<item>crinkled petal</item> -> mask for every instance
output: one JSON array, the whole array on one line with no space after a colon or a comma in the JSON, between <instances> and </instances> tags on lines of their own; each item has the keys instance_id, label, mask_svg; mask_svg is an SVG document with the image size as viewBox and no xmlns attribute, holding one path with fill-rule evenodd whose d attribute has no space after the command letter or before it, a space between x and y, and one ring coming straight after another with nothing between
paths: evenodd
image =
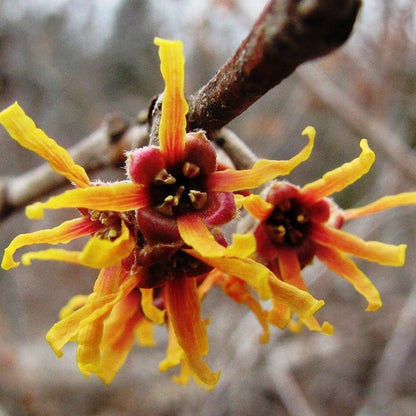
<instances>
[{"instance_id":1,"label":"crinkled petal","mask_svg":"<svg viewBox=\"0 0 416 416\"><path fill-rule=\"evenodd\" d=\"M126 225L122 222L122 232L120 236L113 241L99 238L91 238L84 247L83 251L70 251L62 249L51 249L34 252L25 253L22 257L22 263L25 265L30 265L32 260L49 260L60 261L82 265L93 268L100 269L118 264L132 252L135 244Z\"/></svg>"},{"instance_id":2,"label":"crinkled petal","mask_svg":"<svg viewBox=\"0 0 416 416\"><path fill-rule=\"evenodd\" d=\"M368 146L367 139L361 139L360 146L362 151L359 157L331 171L324 174L322 178L306 185L301 189L301 193L306 201L316 201L340 191L356 181L369 171L375 160L375 154Z\"/></svg>"},{"instance_id":3,"label":"crinkled petal","mask_svg":"<svg viewBox=\"0 0 416 416\"><path fill-rule=\"evenodd\" d=\"M63 356L62 349L66 343L76 336L79 330L80 323L90 315L95 310L101 308L114 300L114 295L109 295L98 297L94 294L92 294L87 301L86 305L80 309L77 310L68 316L53 325L46 335L46 339L49 343L57 356L59 357Z\"/></svg>"},{"instance_id":4,"label":"crinkled petal","mask_svg":"<svg viewBox=\"0 0 416 416\"><path fill-rule=\"evenodd\" d=\"M256 242L255 237L251 234L232 234L232 244L226 247L224 255L227 257L238 257L243 258L247 257L251 255L255 252L256 248Z\"/></svg>"},{"instance_id":5,"label":"crinkled petal","mask_svg":"<svg viewBox=\"0 0 416 416\"><path fill-rule=\"evenodd\" d=\"M150 321L146 319L141 319L138 323L135 329L135 333L137 340L138 343L143 346L152 347L156 345L156 342L154 338L154 330L153 332L154 327L153 322Z\"/></svg>"},{"instance_id":6,"label":"crinkled petal","mask_svg":"<svg viewBox=\"0 0 416 416\"><path fill-rule=\"evenodd\" d=\"M224 255L225 251L225 247L219 244L204 223L200 217L194 214L180 216L177 220L177 225L181 236L185 243L195 249L205 257L220 257Z\"/></svg>"},{"instance_id":7,"label":"crinkled petal","mask_svg":"<svg viewBox=\"0 0 416 416\"><path fill-rule=\"evenodd\" d=\"M29 252L22 255L22 264L27 266L31 265L33 260L54 261L66 262L68 263L84 265L80 258L82 251L71 251L63 249L47 249L34 252Z\"/></svg>"},{"instance_id":8,"label":"crinkled petal","mask_svg":"<svg viewBox=\"0 0 416 416\"><path fill-rule=\"evenodd\" d=\"M280 274L283 281L292 285L304 291L308 291L307 287L301 274L301 267L296 253L294 250L286 249L279 249L279 253L278 258ZM314 316L303 318L300 320L307 326L309 330L322 332L326 334L333 334L334 330L333 326L326 321L321 325Z\"/></svg>"},{"instance_id":9,"label":"crinkled petal","mask_svg":"<svg viewBox=\"0 0 416 416\"><path fill-rule=\"evenodd\" d=\"M287 305L280 302L272 298L272 303L273 307L268 313L268 321L275 326L281 329L285 329L290 322L290 320L292 313L290 309Z\"/></svg>"},{"instance_id":10,"label":"crinkled petal","mask_svg":"<svg viewBox=\"0 0 416 416\"><path fill-rule=\"evenodd\" d=\"M93 222L87 217L82 217L67 221L51 229L41 230L31 233L17 235L5 250L2 262L2 268L7 270L14 267L17 267L20 263L13 260L13 256L17 249L28 245L44 243L51 244L67 243L77 238L94 233L101 228L97 222Z\"/></svg>"},{"instance_id":11,"label":"crinkled petal","mask_svg":"<svg viewBox=\"0 0 416 416\"><path fill-rule=\"evenodd\" d=\"M379 199L367 205L358 208L348 209L344 211L344 216L345 220L348 220L359 217L375 213L399 206L414 205L416 204L416 192L407 192L398 194L386 196Z\"/></svg>"},{"instance_id":12,"label":"crinkled petal","mask_svg":"<svg viewBox=\"0 0 416 416\"><path fill-rule=\"evenodd\" d=\"M185 243L193 248L197 251L204 257L219 257L223 256L230 257L235 256L246 257L252 254L255 250L256 244L254 236L247 234L243 235L233 234L233 241L232 245L225 247L218 243L213 236L200 217L194 214L188 214L177 219L178 228L181 236Z\"/></svg>"},{"instance_id":13,"label":"crinkled petal","mask_svg":"<svg viewBox=\"0 0 416 416\"><path fill-rule=\"evenodd\" d=\"M278 249L278 259L280 274L283 281L292 285L302 290L306 291L308 290L306 285L301 274L301 269L297 254L294 250L281 248L283 249Z\"/></svg>"},{"instance_id":14,"label":"crinkled petal","mask_svg":"<svg viewBox=\"0 0 416 416\"><path fill-rule=\"evenodd\" d=\"M315 136L315 131L312 127L308 127L301 133L308 135L309 141L304 149L300 151L297 155L286 161L279 161L262 159L256 162L251 169L241 170L228 169L221 171L217 171L211 174L207 181L208 188L213 191L222 191L226 192L257 188L259 186L279 176L287 175L302 162L308 159L312 150Z\"/></svg>"},{"instance_id":15,"label":"crinkled petal","mask_svg":"<svg viewBox=\"0 0 416 416\"><path fill-rule=\"evenodd\" d=\"M347 232L329 227L319 224L312 224L310 230L310 239L322 245L335 248L346 253L365 259L369 261L376 262L382 265L401 266L404 264L405 260L406 245L393 245L375 241L365 241L358 237Z\"/></svg>"},{"instance_id":16,"label":"crinkled petal","mask_svg":"<svg viewBox=\"0 0 416 416\"><path fill-rule=\"evenodd\" d=\"M268 343L270 336L268 322L268 312L263 309L257 299L252 294L244 281L233 276L225 275L219 282L225 293L237 303L246 305L254 314L262 327L264 332L260 337L260 343Z\"/></svg>"},{"instance_id":17,"label":"crinkled petal","mask_svg":"<svg viewBox=\"0 0 416 416\"><path fill-rule=\"evenodd\" d=\"M85 305L88 299L88 295L74 295L70 300L61 310L59 315L60 319L64 319L76 310L79 309Z\"/></svg>"},{"instance_id":18,"label":"crinkled petal","mask_svg":"<svg viewBox=\"0 0 416 416\"><path fill-rule=\"evenodd\" d=\"M200 312L200 302L195 279L190 279L185 277L181 277L173 280L169 280L165 286L166 304L168 315L180 347L183 349L186 359L189 364L190 368L195 375L202 383L213 386L218 382L219 374L211 371L206 363L201 357L207 354L209 349L206 325L201 319Z\"/></svg>"},{"instance_id":19,"label":"crinkled petal","mask_svg":"<svg viewBox=\"0 0 416 416\"><path fill-rule=\"evenodd\" d=\"M165 359L159 363L159 371L166 371L180 364L182 360L183 356L183 350L179 345L174 331L172 327L171 323L168 323L168 329L169 335L167 348L166 355Z\"/></svg>"},{"instance_id":20,"label":"crinkled petal","mask_svg":"<svg viewBox=\"0 0 416 416\"><path fill-rule=\"evenodd\" d=\"M95 292L90 295L85 305L72 313L52 326L46 335L46 339L58 357L62 356L62 349L65 344L76 336L81 328L92 323L104 315L121 299L128 295L138 283L136 276L129 276L120 286L117 292L110 293L106 290L108 279L111 287L114 279L111 278L121 272L119 267L109 267L111 268L101 270L100 275L104 277L104 281L99 285L95 285ZM103 295L98 294L100 291L106 293ZM109 286L107 289L112 289Z\"/></svg>"},{"instance_id":21,"label":"crinkled petal","mask_svg":"<svg viewBox=\"0 0 416 416\"><path fill-rule=\"evenodd\" d=\"M323 306L324 302L316 299L310 294L280 280L266 267L249 258L204 258L198 254L195 250L185 250L191 255L229 275L235 276L241 279L259 293L260 297L264 300L272 297L288 306L301 317L307 317L311 316L319 309Z\"/></svg>"},{"instance_id":22,"label":"crinkled petal","mask_svg":"<svg viewBox=\"0 0 416 416\"><path fill-rule=\"evenodd\" d=\"M96 373L107 385L111 382L125 361L134 343L136 328L140 320L144 319L140 311L140 296L139 291L135 290L126 297L115 304L110 314L104 323L101 345L101 358Z\"/></svg>"},{"instance_id":23,"label":"crinkled petal","mask_svg":"<svg viewBox=\"0 0 416 416\"><path fill-rule=\"evenodd\" d=\"M134 344L135 336L135 331L142 317L137 314L127 319L123 319L117 323L122 329L122 331L118 333L118 337L114 336L109 340L106 336L107 332L104 332L102 340L103 347L101 353L101 358L98 370L95 373L102 379L105 384L110 384L119 370L125 362ZM109 318L108 317L105 323L106 324Z\"/></svg>"},{"instance_id":24,"label":"crinkled petal","mask_svg":"<svg viewBox=\"0 0 416 416\"><path fill-rule=\"evenodd\" d=\"M91 372L95 373L99 370L101 358L100 347L103 333L104 321L110 312L108 309L106 313L98 317L88 325L80 326L77 336L77 350L76 359L80 370L84 376L89 376Z\"/></svg>"},{"instance_id":25,"label":"crinkled petal","mask_svg":"<svg viewBox=\"0 0 416 416\"><path fill-rule=\"evenodd\" d=\"M155 323L160 325L164 323L165 311L158 308L154 305L153 300L153 288L141 288L141 304L144 315L151 321Z\"/></svg>"},{"instance_id":26,"label":"crinkled petal","mask_svg":"<svg viewBox=\"0 0 416 416\"><path fill-rule=\"evenodd\" d=\"M62 175L80 187L87 187L90 183L88 176L83 168L75 163L67 150L60 146L52 139L47 136L41 129L37 128L35 124L31 118L27 116L17 102L0 113L0 122L6 129L12 138L18 142L22 146L36 153L40 156L48 161L53 170Z\"/></svg>"},{"instance_id":27,"label":"crinkled petal","mask_svg":"<svg viewBox=\"0 0 416 416\"><path fill-rule=\"evenodd\" d=\"M322 246L318 244L316 246L316 254L321 261L331 270L344 278L353 285L357 292L364 296L368 303L367 311L374 311L380 308L382 305L379 292L368 278L357 266L354 261L349 258L345 255L334 248Z\"/></svg>"},{"instance_id":28,"label":"crinkled petal","mask_svg":"<svg viewBox=\"0 0 416 416\"><path fill-rule=\"evenodd\" d=\"M182 43L179 41L173 41L155 38L155 44L159 46L159 54L161 62L161 72L165 82L165 89L163 94L162 111L159 129L159 137L160 149L164 156L168 166L174 165L178 162L182 161L185 147L186 121L185 117L188 111L188 105L184 96L184 66L185 62L182 49Z\"/></svg>"},{"instance_id":29,"label":"crinkled petal","mask_svg":"<svg viewBox=\"0 0 416 416\"><path fill-rule=\"evenodd\" d=\"M43 209L80 208L91 209L101 211L113 211L118 212L134 210L149 205L149 196L147 191L143 186L133 183L118 183L106 186L94 186L86 188L78 188L67 191L59 195L51 197L45 203L37 202L26 207L26 215L32 219L38 219L43 218Z\"/></svg>"},{"instance_id":30,"label":"crinkled petal","mask_svg":"<svg viewBox=\"0 0 416 416\"><path fill-rule=\"evenodd\" d=\"M262 220L266 220L274 210L274 205L266 201L258 195L252 194L244 199L243 204L244 208L255 218Z\"/></svg>"},{"instance_id":31,"label":"crinkled petal","mask_svg":"<svg viewBox=\"0 0 416 416\"><path fill-rule=\"evenodd\" d=\"M130 230L122 220L122 225L121 234L116 239L112 240L97 238L91 238L87 243L81 253L80 258L81 262L86 266L99 269L115 265L119 263L130 254L135 246L135 242L130 234Z\"/></svg>"}]
</instances>

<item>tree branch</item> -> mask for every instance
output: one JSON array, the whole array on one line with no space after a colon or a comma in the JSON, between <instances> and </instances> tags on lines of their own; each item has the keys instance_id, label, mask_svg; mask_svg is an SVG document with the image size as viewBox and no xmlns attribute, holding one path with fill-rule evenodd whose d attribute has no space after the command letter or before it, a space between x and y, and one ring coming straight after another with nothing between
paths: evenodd
<instances>
[{"instance_id":1,"label":"tree branch","mask_svg":"<svg viewBox=\"0 0 416 416\"><path fill-rule=\"evenodd\" d=\"M254 25L248 36L241 44L236 52L207 84L189 98L188 130L203 129L209 132L222 128L289 75L302 63L329 53L344 43L350 35L362 0L271 0Z\"/></svg>"}]
</instances>

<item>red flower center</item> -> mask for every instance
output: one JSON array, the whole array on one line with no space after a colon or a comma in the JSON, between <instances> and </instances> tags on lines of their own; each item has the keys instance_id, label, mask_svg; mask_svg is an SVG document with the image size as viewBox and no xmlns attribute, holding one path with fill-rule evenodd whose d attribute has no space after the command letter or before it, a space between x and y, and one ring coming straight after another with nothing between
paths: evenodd
<instances>
[{"instance_id":1,"label":"red flower center","mask_svg":"<svg viewBox=\"0 0 416 416\"><path fill-rule=\"evenodd\" d=\"M310 222L309 216L304 206L295 199L289 199L281 202L275 207L272 213L266 221L266 230L269 237L273 242L279 245L297 246L300 245L307 234Z\"/></svg>"},{"instance_id":2,"label":"red flower center","mask_svg":"<svg viewBox=\"0 0 416 416\"><path fill-rule=\"evenodd\" d=\"M177 168L173 169L169 172L164 168L156 174L150 189L152 204L155 210L166 216L178 216L190 212L201 210L206 205L207 199L207 194L205 186L205 176L198 165L187 161Z\"/></svg>"}]
</instances>

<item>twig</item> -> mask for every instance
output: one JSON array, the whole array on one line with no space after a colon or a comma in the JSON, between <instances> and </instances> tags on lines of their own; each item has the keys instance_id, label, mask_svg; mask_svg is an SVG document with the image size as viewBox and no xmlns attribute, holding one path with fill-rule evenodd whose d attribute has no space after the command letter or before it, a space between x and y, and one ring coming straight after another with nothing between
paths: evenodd
<instances>
[{"instance_id":1,"label":"twig","mask_svg":"<svg viewBox=\"0 0 416 416\"><path fill-rule=\"evenodd\" d=\"M340 344L336 338L327 338L322 336L320 337L312 337L308 342L308 347L305 349L305 343L298 339L294 341L279 344L269 356L266 361L268 373L274 383L277 393L284 404L289 414L295 416L315 416L322 413L316 413L310 406L300 387L291 373L292 367L300 367L308 361L318 357L322 357L339 352Z\"/></svg>"},{"instance_id":2,"label":"twig","mask_svg":"<svg viewBox=\"0 0 416 416\"><path fill-rule=\"evenodd\" d=\"M124 155L125 151L142 146L147 143L148 137L147 127L143 125L132 124L126 117L119 114L111 114L106 116L103 122L99 128L71 148L69 152L76 162L81 165L88 171L95 170L105 166L118 165L124 162ZM45 194L66 182L64 177L55 173L47 163L14 178L0 178L0 217L4 217L14 209L21 207Z\"/></svg>"},{"instance_id":3,"label":"twig","mask_svg":"<svg viewBox=\"0 0 416 416\"><path fill-rule=\"evenodd\" d=\"M412 182L416 182L416 155L407 143L402 139L400 135L389 129L384 120L376 119L370 116L366 110L339 88L324 75L311 68L304 68L297 72L297 76L305 85L329 110L333 112L353 130L359 134L365 131L366 136L371 139L370 145L395 167Z\"/></svg>"},{"instance_id":4,"label":"twig","mask_svg":"<svg viewBox=\"0 0 416 416\"><path fill-rule=\"evenodd\" d=\"M222 128L289 75L302 63L329 53L344 43L350 34L361 4L360 0L277 0L269 2L249 33L236 52L207 84L189 98L188 130L201 129L210 132Z\"/></svg>"},{"instance_id":5,"label":"twig","mask_svg":"<svg viewBox=\"0 0 416 416\"><path fill-rule=\"evenodd\" d=\"M237 169L247 169L251 168L258 158L246 144L231 130L227 128L222 128L221 130L217 131L212 134L212 140L221 148L222 148L229 157L233 163L234 167Z\"/></svg>"},{"instance_id":6,"label":"twig","mask_svg":"<svg viewBox=\"0 0 416 416\"><path fill-rule=\"evenodd\" d=\"M396 392L395 387L406 360L408 358L416 338L416 327L415 323L416 315L416 284L415 284L402 310L392 336L386 346L382 356L377 365L375 373L374 381L364 404L356 414L356 416L383 415L383 409L387 411L386 406L390 404Z\"/></svg>"}]
</instances>

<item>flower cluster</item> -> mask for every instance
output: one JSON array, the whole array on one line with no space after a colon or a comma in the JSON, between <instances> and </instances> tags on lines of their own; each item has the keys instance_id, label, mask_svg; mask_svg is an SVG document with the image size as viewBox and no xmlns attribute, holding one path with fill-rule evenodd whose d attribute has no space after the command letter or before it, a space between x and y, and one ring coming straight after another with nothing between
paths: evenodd
<instances>
[{"instance_id":1,"label":"flower cluster","mask_svg":"<svg viewBox=\"0 0 416 416\"><path fill-rule=\"evenodd\" d=\"M220 169L215 148L203 131L186 132L187 103L184 96L184 60L181 42L156 39L165 83L159 132L159 145L136 149L126 155L126 181L107 183L90 180L84 169L73 161L68 152L40 130L16 103L0 113L0 122L17 142L47 160L51 167L74 184L74 188L26 208L26 215L32 219L41 218L45 209L76 208L78 216L53 228L17 236L5 250L2 267L7 270L20 264L13 258L19 248L34 244L65 244L79 237L88 236L88 241L81 251L52 248L23 254L20 261L27 266L33 260L55 260L79 264L100 270L91 295L75 295L61 311L60 319L47 333L46 338L57 355L61 357L64 344L77 342L77 363L83 375L95 374L109 384L124 362L135 341L143 345L154 345L153 324L166 325L169 335L166 359L159 364L162 371L180 364L181 370L176 382L185 383L191 377L204 386L211 387L218 382L219 372L212 371L203 357L208 353L207 322L201 315L201 300L213 285L219 285L231 299L250 308L263 327L261 342L268 342L269 324L296 329L293 315L310 329L330 334L334 330L328 322L320 324L313 315L324 305L310 294L301 276L301 270L316 257L351 283L369 302L368 310L374 310L381 306L379 294L371 282L355 264L350 255L387 265L403 265L405 247L366 241L340 230L345 220L395 206L416 203L416 196L412 193L386 197L366 207L343 211L327 196L344 188L367 172L374 160L374 154L363 139L360 157L302 188L275 179L288 173L310 156L315 137L315 130L309 126L303 133L309 138L306 146L296 155L285 161L260 159L248 170ZM257 221L252 231L242 235L234 234L230 245L223 226L240 216L245 208ZM270 182L263 197L248 192ZM265 310L260 301L271 299L272 309Z\"/></svg>"}]
</instances>

